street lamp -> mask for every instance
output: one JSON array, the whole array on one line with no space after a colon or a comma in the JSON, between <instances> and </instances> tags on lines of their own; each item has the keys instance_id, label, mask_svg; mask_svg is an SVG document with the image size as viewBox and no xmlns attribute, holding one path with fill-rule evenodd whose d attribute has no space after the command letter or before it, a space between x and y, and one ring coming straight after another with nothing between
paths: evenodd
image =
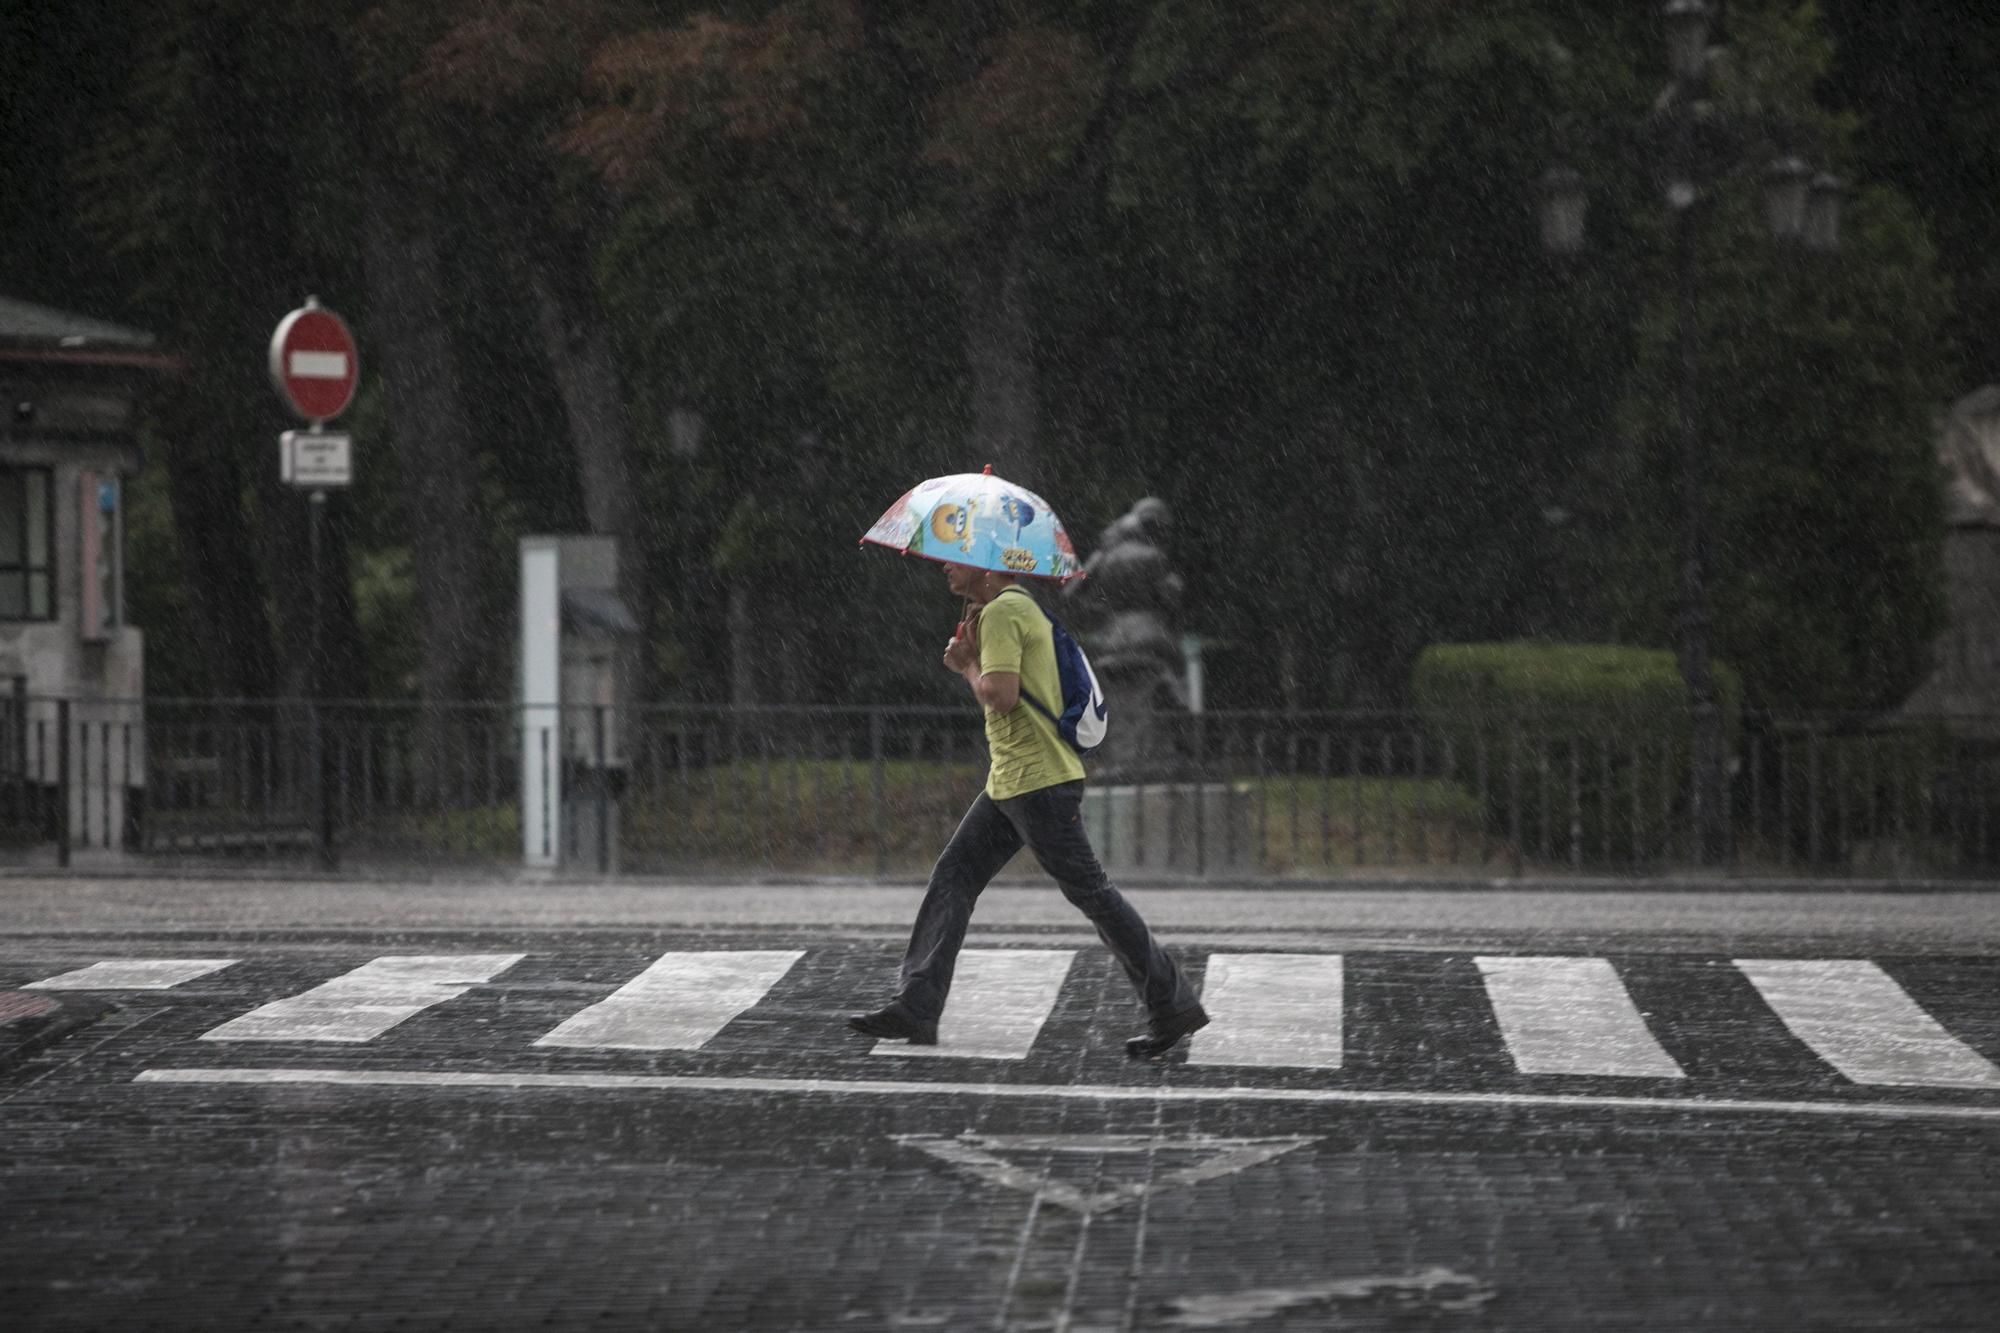
<instances>
[{"instance_id":1,"label":"street lamp","mask_svg":"<svg viewBox=\"0 0 2000 1333\"><path fill-rule=\"evenodd\" d=\"M1662 9L1672 83L1659 103L1668 143L1664 194L1673 229L1676 287L1677 408L1681 450L1681 567L1677 654L1690 708L1690 790L1697 865L1719 862L1725 856L1722 724L1709 650L1710 614L1706 590L1708 554L1705 493L1709 456L1700 428L1699 397L1697 223L1704 190L1742 169L1760 136L1729 143L1731 129L1702 98L1712 57L1708 42L1711 9L1705 0L1667 0ZM1840 207L1846 183L1826 172L1815 175L1805 160L1787 152L1771 161L1764 172L1765 219L1774 240L1825 254L1838 248ZM1564 166L1542 175L1539 202L1544 245L1551 253L1570 254L1582 249L1586 206L1581 177Z\"/></svg>"}]
</instances>

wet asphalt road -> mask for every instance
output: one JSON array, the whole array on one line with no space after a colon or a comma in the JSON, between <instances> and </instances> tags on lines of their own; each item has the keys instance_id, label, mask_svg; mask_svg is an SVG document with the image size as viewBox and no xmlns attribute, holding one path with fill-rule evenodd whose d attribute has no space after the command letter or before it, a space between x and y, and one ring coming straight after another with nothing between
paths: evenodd
<instances>
[{"instance_id":1,"label":"wet asphalt road","mask_svg":"<svg viewBox=\"0 0 2000 1333\"><path fill-rule=\"evenodd\" d=\"M875 1052L840 1020L891 984L912 890L568 885L558 924L542 887L407 884L398 914L380 905L398 886L118 883L63 904L59 882L0 881L0 995L57 996L71 1027L0 1062L0 1307L10 1328L1320 1329L1325 1328L1987 1328L2000 1297L2000 1089L1858 1083L1787 1026L1737 960L1867 960L1976 1063L2000 1060L2000 915L1989 895L1381 893L1349 896L1139 890L1134 896L1199 978L1218 956L1282 952L1343 959L1336 1066L1275 1067L1125 1062L1118 1045L1139 1017L1123 979L1051 891L995 890L982 906L971 945L1004 953L1075 951L1019 1058L903 1058ZM1527 1071L1534 1033L1508 1030L1481 957L1601 958L1678 1078ZM796 952L798 961L692 1050L537 1044L673 952ZM219 1026L390 957L520 957L361 1040L213 1040ZM32 982L110 959L237 960L161 990L22 990Z\"/></svg>"}]
</instances>

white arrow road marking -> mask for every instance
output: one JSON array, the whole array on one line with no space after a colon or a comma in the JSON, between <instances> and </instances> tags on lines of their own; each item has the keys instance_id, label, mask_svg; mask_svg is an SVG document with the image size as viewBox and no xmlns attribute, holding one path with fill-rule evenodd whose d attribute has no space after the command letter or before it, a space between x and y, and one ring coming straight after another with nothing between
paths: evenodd
<instances>
[{"instance_id":1,"label":"white arrow road marking","mask_svg":"<svg viewBox=\"0 0 2000 1333\"><path fill-rule=\"evenodd\" d=\"M892 1135L892 1140L921 1150L983 1181L1027 1193L1085 1216L1107 1212L1160 1189L1190 1186L1246 1169L1316 1141L1318 1137L1216 1138L1206 1136L1172 1139L1141 1135L992 1135L967 1132L954 1139L933 1135ZM1055 1178L1052 1160L1064 1156L1107 1156L1196 1157L1194 1162L1110 1189L1087 1192Z\"/></svg>"},{"instance_id":2,"label":"white arrow road marking","mask_svg":"<svg viewBox=\"0 0 2000 1333\"><path fill-rule=\"evenodd\" d=\"M1861 960L1735 960L1737 965L1793 1034L1846 1077L1858 1084L2000 1088L2000 1069L1955 1038L1873 962Z\"/></svg>"},{"instance_id":3,"label":"white arrow road marking","mask_svg":"<svg viewBox=\"0 0 2000 1333\"><path fill-rule=\"evenodd\" d=\"M294 350L289 353L289 374L296 378L345 379L349 373L349 359L344 352Z\"/></svg>"},{"instance_id":4,"label":"white arrow road marking","mask_svg":"<svg viewBox=\"0 0 2000 1333\"><path fill-rule=\"evenodd\" d=\"M1211 954L1207 961L1201 999L1212 1023L1191 1039L1188 1064L1339 1069L1343 1062L1344 966L1339 954Z\"/></svg>"},{"instance_id":5,"label":"white arrow road marking","mask_svg":"<svg viewBox=\"0 0 2000 1333\"><path fill-rule=\"evenodd\" d=\"M147 990L166 989L234 965L238 959L117 959L97 961L86 967L28 984L24 989L51 990Z\"/></svg>"},{"instance_id":6,"label":"white arrow road marking","mask_svg":"<svg viewBox=\"0 0 2000 1333\"><path fill-rule=\"evenodd\" d=\"M1659 1046L1608 959L1582 957L1482 956L1475 958L1509 1051L1522 1073L1661 1078L1682 1078L1685 1071Z\"/></svg>"},{"instance_id":7,"label":"white arrow road marking","mask_svg":"<svg viewBox=\"0 0 2000 1333\"><path fill-rule=\"evenodd\" d=\"M638 976L599 1003L582 1010L534 1043L539 1046L644 1050L695 1049L705 1044L736 1016L756 1004L803 956L803 950L671 952L663 955Z\"/></svg>"},{"instance_id":8,"label":"white arrow road marking","mask_svg":"<svg viewBox=\"0 0 2000 1333\"><path fill-rule=\"evenodd\" d=\"M966 950L960 954L948 1003L940 1022L936 1046L914 1046L899 1042L878 1042L870 1053L880 1055L1018 1060L1026 1058L1039 1031L1053 1009L1074 957L1074 950Z\"/></svg>"},{"instance_id":9,"label":"white arrow road marking","mask_svg":"<svg viewBox=\"0 0 2000 1333\"><path fill-rule=\"evenodd\" d=\"M275 1041L356 1043L368 1041L425 1009L455 997L518 963L526 954L393 956L379 958L303 993L267 1004L202 1034L202 1041Z\"/></svg>"}]
</instances>

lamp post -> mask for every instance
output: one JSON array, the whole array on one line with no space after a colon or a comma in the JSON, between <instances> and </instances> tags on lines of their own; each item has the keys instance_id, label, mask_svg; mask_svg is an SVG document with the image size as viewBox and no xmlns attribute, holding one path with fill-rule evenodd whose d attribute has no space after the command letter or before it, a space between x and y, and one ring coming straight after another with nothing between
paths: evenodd
<instances>
[{"instance_id":1,"label":"lamp post","mask_svg":"<svg viewBox=\"0 0 2000 1333\"><path fill-rule=\"evenodd\" d=\"M1690 719L1690 804L1697 865L1717 864L1726 858L1722 720L1711 662L1706 493L1709 453L1701 425L1698 324L1700 214L1705 190L1741 170L1766 136L1740 139L1705 100L1711 54L1708 42L1711 11L1706 0L1669 0L1662 7L1671 82L1659 104L1665 141L1663 193L1671 224L1675 280L1676 400L1679 442L1681 557L1676 655L1688 699ZM1764 171L1765 217L1774 240L1824 253L1837 248L1843 182L1789 153L1779 153ZM1581 176L1564 166L1543 173L1539 189L1543 244L1553 253L1575 253L1583 248L1586 205Z\"/></svg>"}]
</instances>

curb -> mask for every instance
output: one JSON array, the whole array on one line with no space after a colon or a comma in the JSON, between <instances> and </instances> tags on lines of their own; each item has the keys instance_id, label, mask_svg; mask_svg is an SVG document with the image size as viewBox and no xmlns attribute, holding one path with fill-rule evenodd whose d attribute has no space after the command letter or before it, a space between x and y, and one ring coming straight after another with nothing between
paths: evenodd
<instances>
[{"instance_id":1,"label":"curb","mask_svg":"<svg viewBox=\"0 0 2000 1333\"><path fill-rule=\"evenodd\" d=\"M1112 867L1112 881L1125 888L1279 892L1672 893L1982 894L2000 891L2000 879L1976 877L1824 877L1695 873L1612 876L1363 875L1320 877L1193 876ZM68 868L0 866L0 885L10 881L196 882L263 885L268 887L420 885L443 887L533 886L662 890L721 887L850 889L859 887L923 889L926 880L920 875L715 874L711 875L640 874L605 876L495 866L484 872L461 870L429 872L407 868L356 869L340 871L288 866L244 867L144 866L124 864ZM992 890L1045 887L1045 877L1031 875L995 879Z\"/></svg>"},{"instance_id":2,"label":"curb","mask_svg":"<svg viewBox=\"0 0 2000 1333\"><path fill-rule=\"evenodd\" d=\"M60 1000L36 992L0 990L0 1074L82 1028L91 1025L112 1011L116 1007L103 1001L83 1003L72 1000Z\"/></svg>"}]
</instances>

